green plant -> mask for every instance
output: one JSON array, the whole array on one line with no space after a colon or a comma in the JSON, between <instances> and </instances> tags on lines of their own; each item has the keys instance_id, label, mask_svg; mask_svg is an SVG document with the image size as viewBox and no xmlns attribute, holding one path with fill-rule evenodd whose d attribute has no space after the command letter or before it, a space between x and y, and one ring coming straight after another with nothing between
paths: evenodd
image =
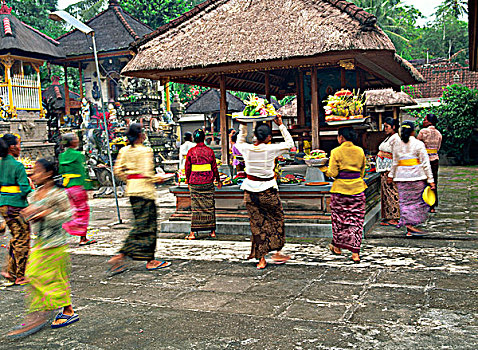
<instances>
[{"instance_id":1,"label":"green plant","mask_svg":"<svg viewBox=\"0 0 478 350\"><path fill-rule=\"evenodd\" d=\"M417 118L416 125L421 127L426 114L433 113L437 115L438 119L437 129L441 132L443 137L441 149L449 156L456 158L459 163L469 163L471 159L470 155L470 151L473 135L473 129L478 127L478 89L471 89L460 84L454 84L444 88L443 94L440 100L441 104L437 106L425 109L418 112L412 112L411 115Z\"/></svg>"}]
</instances>

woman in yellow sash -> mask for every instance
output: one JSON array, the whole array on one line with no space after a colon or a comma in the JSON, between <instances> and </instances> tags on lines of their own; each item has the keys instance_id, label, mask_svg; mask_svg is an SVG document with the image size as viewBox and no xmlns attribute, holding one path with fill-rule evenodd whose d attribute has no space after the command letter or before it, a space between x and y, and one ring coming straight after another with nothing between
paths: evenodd
<instances>
[{"instance_id":1,"label":"woman in yellow sash","mask_svg":"<svg viewBox=\"0 0 478 350\"><path fill-rule=\"evenodd\" d=\"M214 153L211 149L204 144L205 134L202 129L197 129L193 134L194 141L197 145L189 150L186 158L185 171L189 187L191 199L191 209L192 213L191 222L191 233L184 238L191 240L196 238L196 233L202 231L206 231L210 232L210 237L215 238L216 225L215 210L215 194L214 179L218 184L218 188L222 187Z\"/></svg>"},{"instance_id":2,"label":"woman in yellow sash","mask_svg":"<svg viewBox=\"0 0 478 350\"><path fill-rule=\"evenodd\" d=\"M27 260L30 248L30 229L28 224L20 214L21 210L28 206L27 196L32 190L24 166L14 158L19 157L21 150L20 141L15 135L7 134L0 138L0 212L9 228L12 238L9 243L8 264L7 262L6 270L1 273L6 280L6 285L23 284L27 283L24 277Z\"/></svg>"},{"instance_id":3,"label":"woman in yellow sash","mask_svg":"<svg viewBox=\"0 0 478 350\"><path fill-rule=\"evenodd\" d=\"M416 227L426 221L429 209L429 205L425 203L422 197L423 192L428 182L433 190L435 185L428 155L424 143L415 138L415 129L413 121L406 121L402 123L401 132L401 140L393 145L393 160L391 169L387 179L390 185L394 180L397 185L399 195L400 215L399 226L406 226L407 230L407 236L418 235L425 233Z\"/></svg>"}]
</instances>

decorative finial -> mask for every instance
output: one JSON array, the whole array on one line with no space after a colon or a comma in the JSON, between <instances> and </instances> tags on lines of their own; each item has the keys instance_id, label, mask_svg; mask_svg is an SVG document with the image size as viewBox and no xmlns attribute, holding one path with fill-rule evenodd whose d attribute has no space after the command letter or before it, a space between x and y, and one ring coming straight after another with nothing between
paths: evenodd
<instances>
[{"instance_id":1,"label":"decorative finial","mask_svg":"<svg viewBox=\"0 0 478 350\"><path fill-rule=\"evenodd\" d=\"M115 6L119 6L119 4L118 0L109 0L109 6L111 7Z\"/></svg>"},{"instance_id":2,"label":"decorative finial","mask_svg":"<svg viewBox=\"0 0 478 350\"><path fill-rule=\"evenodd\" d=\"M6 4L5 0L2 0L2 5L0 9L0 14L11 14L12 7L8 7Z\"/></svg>"}]
</instances>

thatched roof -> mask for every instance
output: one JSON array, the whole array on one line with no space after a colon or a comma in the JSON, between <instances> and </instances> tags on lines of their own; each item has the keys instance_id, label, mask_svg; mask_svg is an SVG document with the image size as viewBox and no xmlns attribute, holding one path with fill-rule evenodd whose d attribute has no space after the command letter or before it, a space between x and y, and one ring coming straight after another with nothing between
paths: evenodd
<instances>
[{"instance_id":1,"label":"thatched roof","mask_svg":"<svg viewBox=\"0 0 478 350\"><path fill-rule=\"evenodd\" d=\"M4 2L0 9L0 30L1 34L0 45L0 55L10 54L20 56L47 60L55 58L60 58L65 56L63 50L58 47L59 43L36 29L22 22L11 14L11 8L6 6Z\"/></svg>"},{"instance_id":2,"label":"thatched roof","mask_svg":"<svg viewBox=\"0 0 478 350\"><path fill-rule=\"evenodd\" d=\"M186 106L185 114L207 114L218 113L220 110L220 92L216 89L210 89L198 95L194 100L191 100ZM238 112L242 111L245 107L244 103L237 97L228 92L226 96L228 107L228 112Z\"/></svg>"},{"instance_id":3,"label":"thatched roof","mask_svg":"<svg viewBox=\"0 0 478 350\"><path fill-rule=\"evenodd\" d=\"M357 59L357 63L373 71L382 69L392 85L409 84L420 82L420 74L403 60L395 57L395 49L391 41L375 23L375 17L347 1L331 0L207 0L187 13L135 42L133 46L139 53L122 69L125 75L187 82L194 81L206 86L218 86L218 80L210 77L222 73L229 73L227 84L230 90L263 91L264 78L253 74L246 76L233 76L239 72L256 72L260 70L285 69L321 65L336 65L340 59ZM285 87L280 81L271 79L273 95ZM276 76L286 74L279 71Z\"/></svg>"},{"instance_id":4,"label":"thatched roof","mask_svg":"<svg viewBox=\"0 0 478 350\"><path fill-rule=\"evenodd\" d=\"M409 95L404 92L397 92L390 89L381 89L379 90L371 90L365 91L366 103L365 105L368 107L379 106L406 106L418 104Z\"/></svg>"},{"instance_id":5,"label":"thatched roof","mask_svg":"<svg viewBox=\"0 0 478 350\"><path fill-rule=\"evenodd\" d=\"M131 43L153 30L150 27L142 23L123 10L119 5L117 0L110 0L108 8L85 23L94 30L98 53L117 51L128 50ZM57 39L63 47L68 58L77 56L88 55L92 55L92 42L90 37L75 29L61 36Z\"/></svg>"}]
</instances>

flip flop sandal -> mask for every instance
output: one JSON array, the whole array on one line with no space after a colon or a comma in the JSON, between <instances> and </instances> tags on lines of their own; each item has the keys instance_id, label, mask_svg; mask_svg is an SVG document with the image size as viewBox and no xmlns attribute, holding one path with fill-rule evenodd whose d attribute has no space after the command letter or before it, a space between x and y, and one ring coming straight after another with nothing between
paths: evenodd
<instances>
[{"instance_id":1,"label":"flip flop sandal","mask_svg":"<svg viewBox=\"0 0 478 350\"><path fill-rule=\"evenodd\" d=\"M107 270L106 273L108 277L112 277L116 275L120 274L128 270L128 267L126 263L122 263L120 264L114 265Z\"/></svg>"},{"instance_id":2,"label":"flip flop sandal","mask_svg":"<svg viewBox=\"0 0 478 350\"><path fill-rule=\"evenodd\" d=\"M51 324L51 328L55 329L65 327L75 322L79 321L79 317L78 314L68 315L66 315L61 312L55 317L55 321L62 319L67 320L63 323L59 324Z\"/></svg>"},{"instance_id":3,"label":"flip flop sandal","mask_svg":"<svg viewBox=\"0 0 478 350\"><path fill-rule=\"evenodd\" d=\"M16 282L12 281L6 279L2 281L2 285L0 286L5 287L11 287L15 285L15 283Z\"/></svg>"},{"instance_id":4,"label":"flip flop sandal","mask_svg":"<svg viewBox=\"0 0 478 350\"><path fill-rule=\"evenodd\" d=\"M378 225L385 226L391 226L393 225L387 222L380 222L380 224Z\"/></svg>"},{"instance_id":5,"label":"flip flop sandal","mask_svg":"<svg viewBox=\"0 0 478 350\"><path fill-rule=\"evenodd\" d=\"M89 241L79 243L79 246L84 246L93 244L97 243L97 240L89 239L91 240L87 240Z\"/></svg>"},{"instance_id":6,"label":"flip flop sandal","mask_svg":"<svg viewBox=\"0 0 478 350\"><path fill-rule=\"evenodd\" d=\"M329 248L330 252L334 255L340 256L342 255L341 253L337 253L334 249L334 246L331 244L329 244Z\"/></svg>"},{"instance_id":7,"label":"flip flop sandal","mask_svg":"<svg viewBox=\"0 0 478 350\"><path fill-rule=\"evenodd\" d=\"M20 339L31 335L38 332L39 331L47 325L49 324L50 320L48 319L42 323L37 326L23 332L11 335L7 333L6 337L12 339ZM17 326L12 329L12 331L19 330L27 327L23 326Z\"/></svg>"},{"instance_id":8,"label":"flip flop sandal","mask_svg":"<svg viewBox=\"0 0 478 350\"><path fill-rule=\"evenodd\" d=\"M192 236L189 235L185 237L185 240L195 240L196 238L195 234L194 236Z\"/></svg>"},{"instance_id":9,"label":"flip flop sandal","mask_svg":"<svg viewBox=\"0 0 478 350\"><path fill-rule=\"evenodd\" d=\"M287 258L277 259L272 258L273 263L277 265L281 265L284 264L292 258L288 257Z\"/></svg>"},{"instance_id":10,"label":"flip flop sandal","mask_svg":"<svg viewBox=\"0 0 478 350\"><path fill-rule=\"evenodd\" d=\"M161 261L161 262L157 267L151 268L147 268L147 267L145 268L149 271L152 271L168 267L171 265L171 262Z\"/></svg>"}]
</instances>

